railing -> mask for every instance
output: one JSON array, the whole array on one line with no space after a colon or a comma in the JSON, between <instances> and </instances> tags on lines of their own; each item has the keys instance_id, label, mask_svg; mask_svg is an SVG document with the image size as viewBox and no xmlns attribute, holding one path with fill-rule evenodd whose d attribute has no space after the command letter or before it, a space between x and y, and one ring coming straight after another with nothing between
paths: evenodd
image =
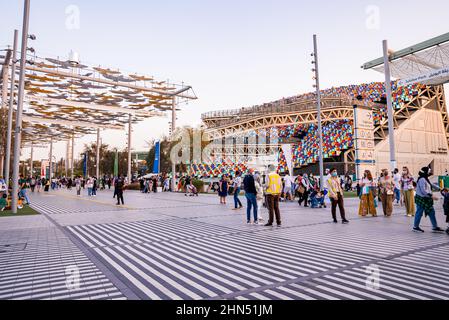
<instances>
[{"instance_id":1,"label":"railing","mask_svg":"<svg viewBox=\"0 0 449 320\"><path fill-rule=\"evenodd\" d=\"M282 100L275 103L252 107L230 110L215 111L202 114L202 120L216 120L218 121L223 118L231 118L240 117L240 119L257 115L285 113L314 110L317 108L316 103L316 99L309 99L303 100L289 101L293 99ZM348 96L334 96L332 97L323 97L321 100L323 107L333 107L353 105L354 103L354 99Z\"/></svg>"}]
</instances>

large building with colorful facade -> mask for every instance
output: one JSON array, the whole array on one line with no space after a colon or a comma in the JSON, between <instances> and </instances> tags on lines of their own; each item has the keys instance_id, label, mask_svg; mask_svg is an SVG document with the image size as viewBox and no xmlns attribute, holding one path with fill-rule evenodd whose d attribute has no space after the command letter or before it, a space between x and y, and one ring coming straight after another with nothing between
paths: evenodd
<instances>
[{"instance_id":1,"label":"large building with colorful facade","mask_svg":"<svg viewBox=\"0 0 449 320\"><path fill-rule=\"evenodd\" d=\"M257 137L264 131L276 130L277 134L275 157L281 173L288 171L285 157L281 145L287 143L291 144L293 169L295 175L304 172L318 173L319 149L316 94L309 93L253 107L213 112L201 115L205 129L213 139L222 139L241 135ZM449 168L449 121L443 86L428 86L417 84L400 87L394 81L392 94L394 114L395 137L397 149L396 154L398 166L408 166L415 175L422 166L431 165L436 173L442 173ZM337 167L341 173L355 174L354 123L354 104L372 109L374 126L374 157L376 174L384 168L390 168L389 138L385 88L383 83L374 82L365 84L336 87L321 91L322 99L323 153L326 167ZM232 161L225 160L230 153L243 153L249 150L249 146L237 146L223 150L224 157L217 161L193 164L189 167L192 175L213 177L243 171L252 165L244 160Z\"/></svg>"}]
</instances>

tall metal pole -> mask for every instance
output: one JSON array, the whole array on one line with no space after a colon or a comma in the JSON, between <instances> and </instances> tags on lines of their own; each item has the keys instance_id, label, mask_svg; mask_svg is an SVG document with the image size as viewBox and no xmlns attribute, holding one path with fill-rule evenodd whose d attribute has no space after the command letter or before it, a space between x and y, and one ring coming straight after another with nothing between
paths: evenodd
<instances>
[{"instance_id":1,"label":"tall metal pole","mask_svg":"<svg viewBox=\"0 0 449 320\"><path fill-rule=\"evenodd\" d=\"M67 140L66 149L65 166L64 164L65 172L65 178L68 178L69 162L69 156L70 150L69 152L70 144L70 140Z\"/></svg>"},{"instance_id":2,"label":"tall metal pole","mask_svg":"<svg viewBox=\"0 0 449 320\"><path fill-rule=\"evenodd\" d=\"M19 31L14 29L14 37L13 52L12 63L11 78L10 97L8 114L7 127L7 141L5 161L5 179L9 185L10 173L11 153L12 131L13 115L14 103L15 83L15 79L17 56L17 51Z\"/></svg>"},{"instance_id":3,"label":"tall metal pole","mask_svg":"<svg viewBox=\"0 0 449 320\"><path fill-rule=\"evenodd\" d=\"M19 185L18 186L19 173L21 140L22 124L22 116L24 96L25 78L26 59L28 38L30 4L30 0L24 0L24 11L22 35L21 57L20 64L20 73L18 97L18 103L15 130L14 153L12 191L12 213L17 214L18 195Z\"/></svg>"},{"instance_id":4,"label":"tall metal pole","mask_svg":"<svg viewBox=\"0 0 449 320\"><path fill-rule=\"evenodd\" d=\"M128 139L128 174L127 172L128 178L128 183L131 183L132 181L131 177L132 173L132 152L131 147L132 139L131 141L132 135L132 116L130 113L129 118Z\"/></svg>"},{"instance_id":5,"label":"tall metal pole","mask_svg":"<svg viewBox=\"0 0 449 320\"><path fill-rule=\"evenodd\" d=\"M30 176L33 177L34 163L33 164L34 160L34 147L32 143L31 147L30 164L30 169L31 173Z\"/></svg>"},{"instance_id":6,"label":"tall metal pole","mask_svg":"<svg viewBox=\"0 0 449 320\"><path fill-rule=\"evenodd\" d=\"M97 129L97 142L96 159L96 178L99 179L100 175L100 129Z\"/></svg>"},{"instance_id":7,"label":"tall metal pole","mask_svg":"<svg viewBox=\"0 0 449 320\"><path fill-rule=\"evenodd\" d=\"M322 128L321 105L321 97L319 77L318 49L317 42L317 35L313 35L314 49L314 60L315 68L314 66L315 73L316 87L317 103L318 125L319 147L319 159L320 181L320 186L323 191L325 184L324 177L324 169L323 146L323 137Z\"/></svg>"},{"instance_id":8,"label":"tall metal pole","mask_svg":"<svg viewBox=\"0 0 449 320\"><path fill-rule=\"evenodd\" d=\"M384 63L385 83L386 93L388 116L389 139L390 149L390 168L392 172L397 166L396 159L396 154L394 132L394 115L392 101L392 91L390 69L388 47L388 41L384 39L383 44Z\"/></svg>"},{"instance_id":9,"label":"tall metal pole","mask_svg":"<svg viewBox=\"0 0 449 320\"><path fill-rule=\"evenodd\" d=\"M8 103L8 92L9 70L9 62L5 61L5 62L2 69L2 79L1 104L0 108L2 111L2 115L0 116L3 116L3 111L7 109ZM3 148L0 148L0 175L2 175L4 170L4 157L6 153L7 152L4 152Z\"/></svg>"},{"instance_id":10,"label":"tall metal pole","mask_svg":"<svg viewBox=\"0 0 449 320\"><path fill-rule=\"evenodd\" d=\"M51 137L50 144L49 162L50 164L49 172L49 176L50 182L53 178L53 137Z\"/></svg>"},{"instance_id":11,"label":"tall metal pole","mask_svg":"<svg viewBox=\"0 0 449 320\"><path fill-rule=\"evenodd\" d=\"M176 128L176 98L174 95L172 103L172 121L171 125L172 137L174 136ZM176 192L176 166L175 159L172 159L172 192Z\"/></svg>"},{"instance_id":12,"label":"tall metal pole","mask_svg":"<svg viewBox=\"0 0 449 320\"><path fill-rule=\"evenodd\" d=\"M71 174L71 178L74 179L74 157L75 139L74 134L72 134L71 143L71 153L70 162Z\"/></svg>"}]
</instances>

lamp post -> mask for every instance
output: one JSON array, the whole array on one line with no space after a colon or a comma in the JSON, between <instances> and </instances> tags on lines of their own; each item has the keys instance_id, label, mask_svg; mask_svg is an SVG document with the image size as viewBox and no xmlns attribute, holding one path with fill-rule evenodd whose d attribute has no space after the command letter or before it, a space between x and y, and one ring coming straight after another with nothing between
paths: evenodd
<instances>
[{"instance_id":1,"label":"lamp post","mask_svg":"<svg viewBox=\"0 0 449 320\"><path fill-rule=\"evenodd\" d=\"M24 14L23 18L22 41L21 53L19 86L18 97L18 103L16 115L15 137L14 146L13 176L12 187L12 213L17 215L18 195L18 191L19 187L18 183L19 173L19 168L22 125L22 116L24 99L25 79L25 73L27 49L28 37L30 5L30 0L24 0Z\"/></svg>"},{"instance_id":2,"label":"lamp post","mask_svg":"<svg viewBox=\"0 0 449 320\"><path fill-rule=\"evenodd\" d=\"M314 53L311 55L315 58L311 63L315 65L313 70L315 74L315 84L317 99L317 115L318 125L319 147L319 159L320 181L320 189L324 190L325 181L324 180L324 168L323 145L322 121L321 116L321 97L319 77L318 51L317 40L317 35L313 36L314 49Z\"/></svg>"},{"instance_id":3,"label":"lamp post","mask_svg":"<svg viewBox=\"0 0 449 320\"><path fill-rule=\"evenodd\" d=\"M390 62L388 50L388 41L384 39L383 44L384 68L385 78L386 98L387 102L388 118L389 141L390 151L390 161L391 171L395 170L396 166L397 166L396 161L396 153L394 132L395 128L394 127L394 115L392 101L392 92L391 81Z\"/></svg>"}]
</instances>

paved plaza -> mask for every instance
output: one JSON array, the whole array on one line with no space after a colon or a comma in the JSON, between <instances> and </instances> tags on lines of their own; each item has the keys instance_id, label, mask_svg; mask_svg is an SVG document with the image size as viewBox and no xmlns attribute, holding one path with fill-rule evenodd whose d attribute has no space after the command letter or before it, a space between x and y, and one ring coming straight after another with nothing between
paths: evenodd
<instances>
[{"instance_id":1,"label":"paved plaza","mask_svg":"<svg viewBox=\"0 0 449 320\"><path fill-rule=\"evenodd\" d=\"M445 234L433 234L428 221L424 221L425 234L411 233L412 220L404 215L404 209L396 206L393 218L360 218L355 214L359 199L347 199L346 204L351 221L349 225L331 223L330 209L304 209L293 203L282 204L283 226L271 228L246 224L245 210L231 211L231 197L227 206L220 205L217 196L186 197L182 194L163 193L147 195L132 191L125 192L125 207L117 207L110 191L101 191L96 198L76 197L75 192L63 190L47 194L32 194L32 207L43 214L38 216L0 218L0 299L143 299L166 300L235 299L239 300L272 299L290 300L341 299L359 300L372 299L449 299L449 237ZM371 271L379 269L379 289L366 284ZM438 215L444 227L441 205L437 204ZM265 208L263 214L266 219L267 213Z\"/></svg>"}]
</instances>

